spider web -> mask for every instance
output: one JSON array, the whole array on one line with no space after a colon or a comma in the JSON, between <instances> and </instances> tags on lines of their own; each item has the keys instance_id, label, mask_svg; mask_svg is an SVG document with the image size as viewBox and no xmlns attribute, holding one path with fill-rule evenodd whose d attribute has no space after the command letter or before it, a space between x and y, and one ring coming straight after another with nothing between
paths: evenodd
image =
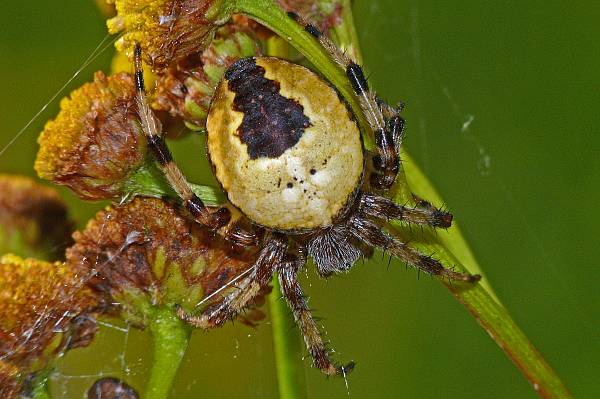
<instances>
[{"instance_id":1,"label":"spider web","mask_svg":"<svg viewBox=\"0 0 600 399\"><path fill-rule=\"evenodd\" d=\"M405 99L414 117L409 120L409 147L430 177L440 171L434 159L442 152L435 146L441 135L429 111L433 103L439 104L440 112L451 115L451 122L442 133L463 147L463 154L472 161L470 166L482 180L489 180L515 212L514 227L525 231L533 251L541 256L544 264L566 291L574 291L574 287L565 282L560 268L548 255L548 250L510 187L494 169L500 166L486 136L488 126L479 123L483 118L462 104L460 95L455 95L454 84L441 74L435 60L423 47L420 3L410 1L401 8L372 2L362 8L366 13L359 25L363 38L376 37L379 24L401 22L400 34L405 36L406 47L398 52L399 58L388 53L398 44L373 44L385 48L365 51L368 58L371 51L383 54L383 64L393 64L400 59L410 64L416 87L431 93L431 86L439 93L435 102L419 96ZM174 397L195 397L199 391L206 397L250 397L263 398L276 396L276 383L273 368L272 342L267 321L256 330L230 325L221 330L195 334L177 379ZM51 376L54 398L79 397L98 378L109 376L122 378L142 392L151 359L149 335L115 320L99 320L100 331L91 347L70 351ZM16 170L9 165L25 146L33 142L49 109L57 107L57 99L78 85L70 84L83 74L88 81L96 68L95 59L109 49L114 41L106 35L61 88L49 95L47 100L20 129L0 141L0 164L4 170ZM407 280L407 274L403 271L395 275L397 267L394 261L388 273L371 285L361 279L373 279L372 270L388 262L376 258L346 276L330 281L317 281L305 274L303 281L306 289L320 305L318 314L334 315L348 301L359 307L359 301L353 302L347 295L340 299L334 294L325 295L320 292L345 292L350 285L369 291L380 291L376 283L393 287L387 280ZM309 397L340 397L344 395L362 397L364 381L350 380L350 386L330 381L323 382L313 373L307 374ZM327 322L331 335L336 335L333 345L346 349L335 357L340 359L356 347L343 342L347 319L330 316L332 323ZM579 314L585 329L592 331L592 321L575 297L567 296L572 311ZM382 297L388 304L377 303L379 312L391 312L402 306L381 289ZM368 68L377 87L386 87L373 66ZM196 136L180 146L202 148ZM426 288L418 284L418 295L435 295ZM82 212L89 218L98 207L93 206ZM367 363L366 367L385 374L377 365ZM226 384L221 383L224 372L232 379ZM386 97L399 101L398 94L386 93ZM382 21L381 16L388 13L393 16ZM78 203L72 196L68 203ZM372 386L374 379L365 383ZM401 380L406 387L409 381ZM43 66L43 59L36 62ZM412 338L419 339L415 332Z\"/></svg>"}]
</instances>

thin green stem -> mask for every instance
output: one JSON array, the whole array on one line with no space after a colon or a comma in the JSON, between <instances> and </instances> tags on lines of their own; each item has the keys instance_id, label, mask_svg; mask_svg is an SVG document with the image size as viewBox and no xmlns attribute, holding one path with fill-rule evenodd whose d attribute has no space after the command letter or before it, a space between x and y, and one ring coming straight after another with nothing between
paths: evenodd
<instances>
[{"instance_id":1,"label":"thin green stem","mask_svg":"<svg viewBox=\"0 0 600 399\"><path fill-rule=\"evenodd\" d=\"M445 287L459 300L496 343L522 372L537 393L544 398L566 399L572 397L560 378L517 325L508 312L497 299L488 282L485 278L480 283L473 285L440 280ZM461 272L481 273L481 269L461 232L456 225L444 232L440 232L434 236L426 233L424 239L418 240L414 243L415 247L427 253L434 252L436 257L445 265L452 265ZM404 164L408 185L418 196L441 204L440 197L422 172L408 156L404 154ZM394 199L400 203L410 203L414 199L402 188ZM397 229L402 230L401 224L396 224Z\"/></svg>"},{"instance_id":2,"label":"thin green stem","mask_svg":"<svg viewBox=\"0 0 600 399\"><path fill-rule=\"evenodd\" d=\"M125 198L124 200L131 199L137 196L143 196L159 198L167 197L176 198L176 194L165 178L163 172L158 168L153 160L149 160L128 176L128 177L123 189ZM227 201L221 190L210 186L199 185L190 183L192 190L208 206L218 206Z\"/></svg>"},{"instance_id":3,"label":"thin green stem","mask_svg":"<svg viewBox=\"0 0 600 399\"><path fill-rule=\"evenodd\" d=\"M49 392L47 383L48 381L48 377L49 371L44 371L38 376L34 382L33 387L31 399L50 399L51 397Z\"/></svg>"},{"instance_id":4,"label":"thin green stem","mask_svg":"<svg viewBox=\"0 0 600 399\"><path fill-rule=\"evenodd\" d=\"M269 301L270 317L272 325L275 355L279 392L279 399L299 399L306 398L306 385L304 369L301 353L303 349L303 343L285 300L281 297L279 283L276 274L272 280L273 290L269 295Z\"/></svg>"},{"instance_id":5,"label":"thin green stem","mask_svg":"<svg viewBox=\"0 0 600 399\"><path fill-rule=\"evenodd\" d=\"M147 383L144 399L165 399L169 397L176 375L187 348L191 331L191 328L178 318L172 308L157 308L152 315L152 320L149 324L149 328L153 339L153 360L150 378Z\"/></svg>"}]
</instances>

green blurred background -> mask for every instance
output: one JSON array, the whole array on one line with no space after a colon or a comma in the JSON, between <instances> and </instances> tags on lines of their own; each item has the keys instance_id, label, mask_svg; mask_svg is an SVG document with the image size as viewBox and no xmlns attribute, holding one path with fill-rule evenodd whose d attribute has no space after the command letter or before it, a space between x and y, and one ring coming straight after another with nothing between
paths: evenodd
<instances>
[{"instance_id":1,"label":"green blurred background","mask_svg":"<svg viewBox=\"0 0 600 399\"><path fill-rule=\"evenodd\" d=\"M355 15L370 80L382 96L392 102L405 100L408 125L406 146L434 182L457 219L496 292L513 316L578 398L600 398L600 304L598 269L600 254L597 206L600 196L600 48L600 7L597 1L464 2L355 0ZM310 269L303 282L311 297L311 305L323 319L339 360L356 359L357 367L347 380L351 398L535 398L534 391L487 335L440 284L392 262L389 269L378 254L373 261L358 265L347 275L321 282ZM4 2L0 44L0 70L2 93L0 97L0 150L4 147L74 73L88 55L106 36L104 23L92 0L62 2L30 1ZM173 398L276 398L277 392L270 328L266 322L255 330L239 325L194 335ZM149 340L144 332L105 326L92 348L70 352L53 379L54 398L79 398L99 374L122 377L141 389L147 372ZM56 99L0 157L0 171L31 175L38 132L59 107ZM194 180L208 182L202 147L200 138L194 136L176 144L176 156ZM349 396L343 379L326 379L305 360L308 398L343 398ZM62 189L81 224L103 204L84 204ZM76 78L69 90L90 79L95 70L108 68L110 48Z\"/></svg>"}]
</instances>

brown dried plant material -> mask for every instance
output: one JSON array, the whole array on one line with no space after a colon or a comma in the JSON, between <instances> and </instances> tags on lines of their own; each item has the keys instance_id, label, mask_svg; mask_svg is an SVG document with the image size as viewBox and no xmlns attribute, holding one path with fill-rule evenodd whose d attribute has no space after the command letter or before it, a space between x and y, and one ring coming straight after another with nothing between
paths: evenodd
<instances>
[{"instance_id":1,"label":"brown dried plant material","mask_svg":"<svg viewBox=\"0 0 600 399\"><path fill-rule=\"evenodd\" d=\"M321 32L327 32L328 30L341 23L342 5L341 1L337 0L276 0L279 5L287 12L294 12L302 17L306 20L318 27Z\"/></svg>"},{"instance_id":2,"label":"brown dried plant material","mask_svg":"<svg viewBox=\"0 0 600 399\"><path fill-rule=\"evenodd\" d=\"M19 381L19 369L15 366L0 359L0 394L3 399L15 399L19 397L20 393L23 389L23 385L22 381Z\"/></svg>"},{"instance_id":3,"label":"brown dried plant material","mask_svg":"<svg viewBox=\"0 0 600 399\"><path fill-rule=\"evenodd\" d=\"M98 199L118 197L121 193L127 176L143 163L146 152L146 140L138 125L138 119L133 78L129 74L121 73L107 77L101 72L97 72L93 83L88 83L72 92L70 97L61 100L61 110L55 119L48 122L38 139L40 147L34 167L40 177L71 188L76 194L85 199Z\"/></svg>"},{"instance_id":4,"label":"brown dried plant material","mask_svg":"<svg viewBox=\"0 0 600 399\"><path fill-rule=\"evenodd\" d=\"M135 42L139 42L142 46L145 59L154 70L160 70L177 61L191 54L198 53L205 49L212 39L218 24L224 23L230 17L226 13L226 1L222 0L115 0L117 16L107 21L107 25L110 33L124 33L123 37L116 43L117 49L129 53L133 48Z\"/></svg>"},{"instance_id":5,"label":"brown dried plant material","mask_svg":"<svg viewBox=\"0 0 600 399\"><path fill-rule=\"evenodd\" d=\"M174 206L157 199L137 198L122 207L108 207L89 222L85 230L74 234L76 244L67 251L67 264L81 268L81 273L98 272L88 283L94 288L105 295L108 301L120 304L123 318L132 324L142 327L147 325L153 307L178 304L188 311L196 311L202 308L195 305L206 299L206 305L218 302L223 295L234 289L229 283L252 267L255 254L239 249L235 250L229 244L200 225L190 220ZM262 317L262 313L250 312L248 322L253 322Z\"/></svg>"},{"instance_id":6,"label":"brown dried plant material","mask_svg":"<svg viewBox=\"0 0 600 399\"><path fill-rule=\"evenodd\" d=\"M72 241L70 236L72 231L73 223L68 219L66 205L53 189L40 185L27 177L0 174L0 254L11 252L24 256L34 256L55 259L64 257L64 250Z\"/></svg>"},{"instance_id":7,"label":"brown dried plant material","mask_svg":"<svg viewBox=\"0 0 600 399\"><path fill-rule=\"evenodd\" d=\"M23 259L14 255L3 255L0 260L0 397L6 398L23 388L22 384L34 373L41 372L65 350L89 344L95 331L94 313L100 310L98 298L93 291L83 284L81 275L60 262L51 263L30 259Z\"/></svg>"},{"instance_id":8,"label":"brown dried plant material","mask_svg":"<svg viewBox=\"0 0 600 399\"><path fill-rule=\"evenodd\" d=\"M208 47L202 54L194 54L168 68L164 74L158 79L157 84L156 98L153 107L158 110L168 111L171 116L180 117L184 119L192 129L198 129L204 127L212 96L216 86L227 68L233 63L239 59L252 56L261 55L260 47L254 34L248 29L232 24L228 24L218 30L214 39Z\"/></svg>"}]
</instances>

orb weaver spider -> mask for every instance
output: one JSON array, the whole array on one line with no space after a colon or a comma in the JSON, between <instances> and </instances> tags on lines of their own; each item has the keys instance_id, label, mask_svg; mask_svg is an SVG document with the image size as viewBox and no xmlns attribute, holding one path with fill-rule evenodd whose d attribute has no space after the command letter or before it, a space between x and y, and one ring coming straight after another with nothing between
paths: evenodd
<instances>
[{"instance_id":1,"label":"orb weaver spider","mask_svg":"<svg viewBox=\"0 0 600 399\"><path fill-rule=\"evenodd\" d=\"M244 58L231 65L218 85L211 103L207 121L207 152L216 176L231 205L210 210L193 192L172 157L161 135L160 124L147 104L142 70L141 47L136 45L134 55L137 105L142 127L151 150L170 184L195 220L236 245L258 248L257 258L249 274L238 283L236 290L197 316L178 308L178 317L202 330L219 326L239 313L271 280L277 271L283 297L289 305L316 367L328 375L342 374L352 369L354 362L338 367L331 360L296 275L311 257L321 277L349 270L359 258L379 248L424 272L449 279L470 282L478 281L481 276L459 273L446 268L437 260L418 251L384 230L384 224L390 220L444 228L451 226L452 215L421 200L416 207L399 206L382 195L390 189L400 168L399 152L403 136L404 121L400 116L401 107L393 108L382 101L371 91L360 66L353 62L313 25L290 13L293 18L312 34L344 70L375 137L377 152L369 163L354 116L336 90L309 69L272 57Z\"/></svg>"}]
</instances>

